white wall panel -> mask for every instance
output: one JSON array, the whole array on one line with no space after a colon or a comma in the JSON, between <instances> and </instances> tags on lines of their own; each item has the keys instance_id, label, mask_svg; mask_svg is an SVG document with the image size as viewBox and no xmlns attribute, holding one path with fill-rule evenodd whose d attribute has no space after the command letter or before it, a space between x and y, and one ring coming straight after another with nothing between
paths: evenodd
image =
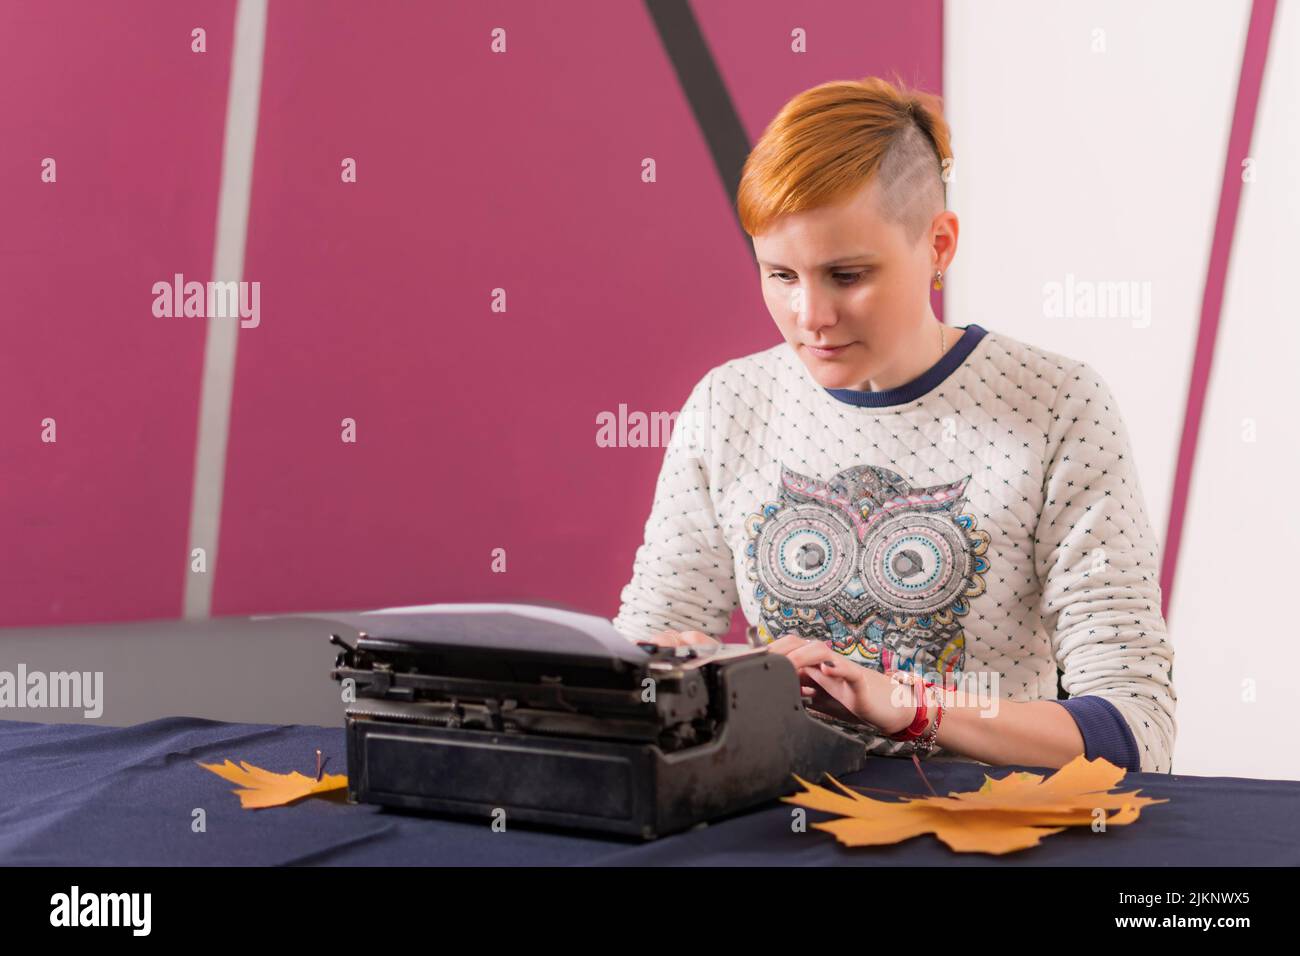
<instances>
[{"instance_id":1,"label":"white wall panel","mask_svg":"<svg viewBox=\"0 0 1300 956\"><path fill-rule=\"evenodd\" d=\"M1175 768L1190 773L1300 779L1300 745L1294 737L1296 690L1292 668L1299 627L1289 619L1288 601L1300 594L1300 514L1291 487L1300 473L1300 370L1300 314L1296 294L1300 184L1300 4L1283 0L1276 15L1251 148L1255 181L1244 183L1199 446L1193 471L1177 579L1170 611L1171 628L1178 634L1174 680L1181 696Z\"/></svg>"},{"instance_id":2,"label":"white wall panel","mask_svg":"<svg viewBox=\"0 0 1300 956\"><path fill-rule=\"evenodd\" d=\"M1176 461L1250 10L1249 0L1191 5L1173 0L1044 3L1039 0L949 0L945 7L945 98L956 163L948 201L961 220L958 252L947 278L946 319L955 326L973 322L1092 364L1113 387L1128 425L1154 531L1165 540ZM1281 662L1280 638L1266 636L1268 612L1272 599L1250 583L1280 583L1294 574L1289 535L1269 533L1296 524L1281 504L1246 504L1251 489L1262 496L1288 477L1283 411L1269 406L1295 388L1268 372L1294 360L1296 309L1290 306L1291 328L1272 330L1265 346L1259 323L1283 326L1282 276L1294 268L1277 237L1294 236L1297 185L1282 170L1296 171L1296 71L1278 51L1296 49L1295 11L1283 4L1284 33L1274 36L1257 141L1261 181L1250 186L1235 258L1213 374L1170 616L1179 704L1176 772L1300 776L1300 748L1292 746L1286 773L1268 753L1273 746L1241 729L1272 713L1263 701L1243 711L1236 703L1246 671L1264 686L1269 662ZM1083 283L1122 283L1135 295L1109 314L1052 318L1045 307L1048 282L1080 290ZM1259 419L1260 438L1253 446L1241 442L1240 421L1249 414Z\"/></svg>"}]
</instances>

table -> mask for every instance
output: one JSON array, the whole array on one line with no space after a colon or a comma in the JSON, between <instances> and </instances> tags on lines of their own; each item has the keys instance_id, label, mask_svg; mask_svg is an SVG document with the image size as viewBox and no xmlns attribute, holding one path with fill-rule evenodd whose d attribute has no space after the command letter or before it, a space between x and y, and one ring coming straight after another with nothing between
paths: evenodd
<instances>
[{"instance_id":1,"label":"table","mask_svg":"<svg viewBox=\"0 0 1300 956\"><path fill-rule=\"evenodd\" d=\"M316 748L323 752L325 772L346 772L342 727L237 723L190 717L166 717L123 727L0 720L0 865L100 865L724 865L1175 866L1300 865L1300 781L1130 773L1121 787L1171 802L1147 807L1138 822L1096 834L1083 826L1046 838L1040 846L1003 857L952 852L930 834L886 847L846 848L822 831L792 832L790 805L778 802L651 843L517 825L495 833L484 821L437 817L347 803L341 792L274 809L243 810L229 783L196 764L243 760L272 771L314 773ZM911 760L876 757L845 783L918 793L926 792ZM954 761L921 764L938 793L979 788L985 771L999 777L1011 769ZM206 812L206 832L191 832L196 807ZM809 810L810 823L825 816Z\"/></svg>"}]
</instances>

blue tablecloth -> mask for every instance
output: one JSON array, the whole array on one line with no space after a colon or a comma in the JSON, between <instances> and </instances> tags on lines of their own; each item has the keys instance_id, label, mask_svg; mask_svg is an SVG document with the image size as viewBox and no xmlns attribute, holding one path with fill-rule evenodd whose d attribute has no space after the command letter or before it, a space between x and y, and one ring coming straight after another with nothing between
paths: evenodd
<instances>
[{"instance_id":1,"label":"blue tablecloth","mask_svg":"<svg viewBox=\"0 0 1300 956\"><path fill-rule=\"evenodd\" d=\"M125 727L0 721L0 865L560 865L564 864L853 865L1002 865L1164 866L1300 865L1300 782L1130 773L1121 788L1171 800L1145 808L1139 821L1098 834L1081 826L1047 838L1040 846L1003 857L953 852L929 834L887 847L845 848L821 830L791 831L791 806L780 802L650 843L526 827L521 823L493 833L486 822L430 817L316 796L287 807L244 811L229 783L196 764L243 760L272 771L314 773L317 747L327 759L325 772L347 772L342 728L240 724L176 717ZM910 759L872 758L865 770L845 778L845 783L917 793L926 792ZM936 791L977 789L987 771L999 777L1009 770L959 762L922 764ZM206 833L190 829L196 807L206 811Z\"/></svg>"}]
</instances>

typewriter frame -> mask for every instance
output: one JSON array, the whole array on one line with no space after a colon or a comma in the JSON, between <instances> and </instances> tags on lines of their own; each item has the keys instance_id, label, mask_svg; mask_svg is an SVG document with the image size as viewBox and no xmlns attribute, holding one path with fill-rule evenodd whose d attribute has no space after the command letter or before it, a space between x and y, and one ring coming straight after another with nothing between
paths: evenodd
<instances>
[{"instance_id":1,"label":"typewriter frame","mask_svg":"<svg viewBox=\"0 0 1300 956\"><path fill-rule=\"evenodd\" d=\"M345 709L349 802L606 832L651 839L762 804L796 789L793 773L808 779L860 769L867 757L863 741L811 715L803 704L794 668L784 656L739 646L704 655L689 649L653 648L642 666L617 659L458 647L372 637L362 632L354 648L332 633L330 642L342 648L330 677L355 681L355 697Z\"/></svg>"}]
</instances>

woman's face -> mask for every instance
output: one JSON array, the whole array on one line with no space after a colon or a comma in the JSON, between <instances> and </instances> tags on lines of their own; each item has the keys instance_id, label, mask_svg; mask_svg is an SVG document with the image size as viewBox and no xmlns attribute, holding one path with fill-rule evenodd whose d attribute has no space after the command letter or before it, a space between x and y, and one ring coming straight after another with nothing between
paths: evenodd
<instances>
[{"instance_id":1,"label":"woman's face","mask_svg":"<svg viewBox=\"0 0 1300 956\"><path fill-rule=\"evenodd\" d=\"M868 381L899 377L934 317L929 298L930 283L936 270L945 268L951 253L941 258L935 250L950 247L946 238L936 238L934 225L924 230L915 243L909 242L902 225L882 218L876 205L876 183L874 179L845 203L780 217L763 235L752 237L765 301L777 327L820 385L827 388L864 388ZM955 215L944 211L937 221L944 236L951 216L952 242L955 246ZM818 345L839 346L832 352L817 352Z\"/></svg>"}]
</instances>

